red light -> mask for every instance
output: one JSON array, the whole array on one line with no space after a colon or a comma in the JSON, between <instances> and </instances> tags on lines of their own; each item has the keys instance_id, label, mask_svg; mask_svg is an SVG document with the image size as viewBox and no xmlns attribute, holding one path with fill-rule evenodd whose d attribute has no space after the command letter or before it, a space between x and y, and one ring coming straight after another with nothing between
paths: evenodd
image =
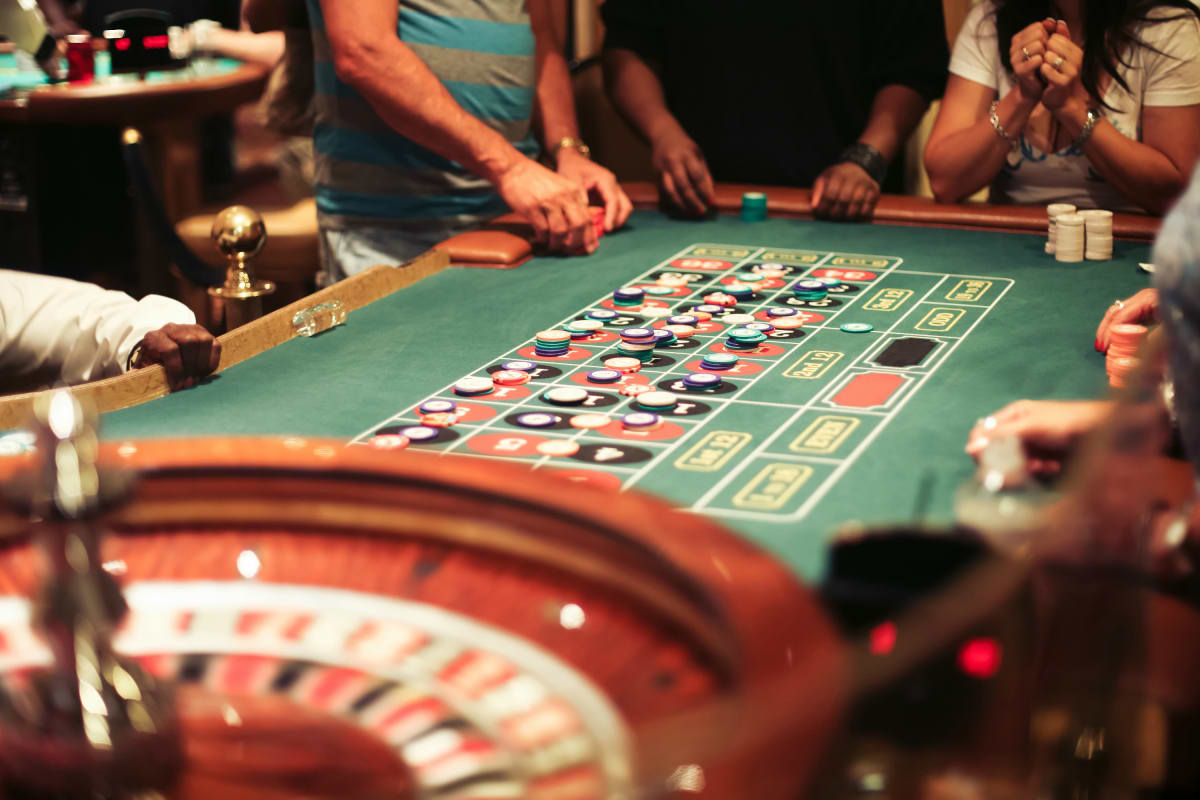
<instances>
[{"instance_id":1,"label":"red light","mask_svg":"<svg viewBox=\"0 0 1200 800\"><path fill-rule=\"evenodd\" d=\"M894 623L889 621L881 623L872 629L869 634L869 651L875 655L884 655L891 652L894 648L897 640L897 629Z\"/></svg>"},{"instance_id":2,"label":"red light","mask_svg":"<svg viewBox=\"0 0 1200 800\"><path fill-rule=\"evenodd\" d=\"M967 640L961 647L958 654L958 665L963 672L972 677L980 679L992 678L998 672L1002 658L1002 649L999 643L993 638L981 638Z\"/></svg>"},{"instance_id":3,"label":"red light","mask_svg":"<svg viewBox=\"0 0 1200 800\"><path fill-rule=\"evenodd\" d=\"M120 38L115 41L114 45L118 51L119 50L124 51L129 49L131 45L131 40L128 38Z\"/></svg>"},{"instance_id":4,"label":"red light","mask_svg":"<svg viewBox=\"0 0 1200 800\"><path fill-rule=\"evenodd\" d=\"M164 49L169 47L169 37L165 35L144 36L142 44L145 49Z\"/></svg>"}]
</instances>

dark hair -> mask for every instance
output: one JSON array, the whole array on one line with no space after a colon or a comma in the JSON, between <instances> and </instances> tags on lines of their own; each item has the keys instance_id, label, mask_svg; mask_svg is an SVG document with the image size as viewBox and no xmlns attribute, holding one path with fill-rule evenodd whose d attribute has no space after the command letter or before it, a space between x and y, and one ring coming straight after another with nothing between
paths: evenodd
<instances>
[{"instance_id":1,"label":"dark hair","mask_svg":"<svg viewBox=\"0 0 1200 800\"><path fill-rule=\"evenodd\" d=\"M1121 54L1131 47L1142 47L1160 52L1137 37L1135 30L1141 23L1154 24L1181 19L1191 14L1200 19L1200 10L1190 0L1083 0L1085 14L1084 51L1080 80L1091 96L1100 99L1099 82L1102 71L1107 72L1124 90L1129 91L1129 85L1117 72L1118 63L1128 66ZM1052 0L994 0L999 51L1004 67L1012 73L1009 50L1012 37L1033 22L1061 16ZM1178 9L1179 13L1150 16L1151 12L1161 7Z\"/></svg>"}]
</instances>

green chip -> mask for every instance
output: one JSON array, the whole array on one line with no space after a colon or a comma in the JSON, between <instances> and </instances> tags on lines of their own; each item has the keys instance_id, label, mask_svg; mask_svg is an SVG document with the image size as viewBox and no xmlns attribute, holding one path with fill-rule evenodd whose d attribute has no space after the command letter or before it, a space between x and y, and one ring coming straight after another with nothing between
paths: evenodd
<instances>
[{"instance_id":1,"label":"green chip","mask_svg":"<svg viewBox=\"0 0 1200 800\"><path fill-rule=\"evenodd\" d=\"M873 325L866 323L847 323L842 325L841 326L841 331L849 333L864 333L872 331L875 327Z\"/></svg>"},{"instance_id":2,"label":"green chip","mask_svg":"<svg viewBox=\"0 0 1200 800\"><path fill-rule=\"evenodd\" d=\"M728 365L733 365L739 361L739 357L732 354L717 353L705 355L703 360L711 364Z\"/></svg>"},{"instance_id":3,"label":"green chip","mask_svg":"<svg viewBox=\"0 0 1200 800\"><path fill-rule=\"evenodd\" d=\"M664 286L649 286L644 288L645 294L663 296L674 294L675 290L673 288Z\"/></svg>"},{"instance_id":4,"label":"green chip","mask_svg":"<svg viewBox=\"0 0 1200 800\"><path fill-rule=\"evenodd\" d=\"M746 283L754 283L762 281L766 279L761 275L757 273L744 273L737 273L734 277L735 281Z\"/></svg>"}]
</instances>

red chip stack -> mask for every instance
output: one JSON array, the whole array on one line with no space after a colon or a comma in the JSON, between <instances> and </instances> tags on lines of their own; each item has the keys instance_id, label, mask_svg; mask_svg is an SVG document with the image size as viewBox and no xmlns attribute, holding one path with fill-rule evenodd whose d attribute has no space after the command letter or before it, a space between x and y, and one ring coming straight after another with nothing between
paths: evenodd
<instances>
[{"instance_id":1,"label":"red chip stack","mask_svg":"<svg viewBox=\"0 0 1200 800\"><path fill-rule=\"evenodd\" d=\"M1110 387L1123 388L1128 378L1139 365L1137 354L1142 338L1147 334L1147 327L1139 324L1116 324L1110 328L1110 344L1106 354L1106 366Z\"/></svg>"}]
</instances>

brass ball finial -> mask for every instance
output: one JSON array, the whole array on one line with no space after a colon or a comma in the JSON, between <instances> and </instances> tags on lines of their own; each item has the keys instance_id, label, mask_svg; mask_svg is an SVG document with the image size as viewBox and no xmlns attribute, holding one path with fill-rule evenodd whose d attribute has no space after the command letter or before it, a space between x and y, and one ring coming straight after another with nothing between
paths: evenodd
<instances>
[{"instance_id":1,"label":"brass ball finial","mask_svg":"<svg viewBox=\"0 0 1200 800\"><path fill-rule=\"evenodd\" d=\"M252 258L260 252L266 244L267 233L261 216L251 208L241 205L234 205L224 209L215 217L211 230L211 237L219 250L228 258L242 262Z\"/></svg>"}]
</instances>

